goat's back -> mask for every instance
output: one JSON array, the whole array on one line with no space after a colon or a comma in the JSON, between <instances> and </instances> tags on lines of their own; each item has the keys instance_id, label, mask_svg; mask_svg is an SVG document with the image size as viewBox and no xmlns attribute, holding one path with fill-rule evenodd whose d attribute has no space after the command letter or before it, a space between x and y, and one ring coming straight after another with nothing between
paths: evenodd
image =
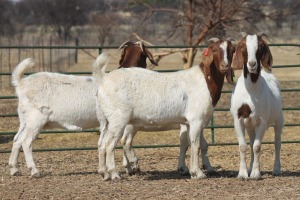
<instances>
[{"instance_id":1,"label":"goat's back","mask_svg":"<svg viewBox=\"0 0 300 200\"><path fill-rule=\"evenodd\" d=\"M50 127L52 126L56 127L77 126L83 128L90 128L95 127L98 125L95 108L96 108L95 98L97 89L97 85L93 77L66 75L56 73L40 72L41 73L36 73L22 79L18 87L15 88L19 99L19 109L25 109L30 106L39 110L45 114L49 114L49 121Z\"/></svg>"},{"instance_id":2,"label":"goat's back","mask_svg":"<svg viewBox=\"0 0 300 200\"><path fill-rule=\"evenodd\" d=\"M144 123L151 122L155 123L159 121L169 120L172 121L182 120L188 116L186 116L187 110L194 110L194 113L199 112L209 112L212 108L210 95L201 69L197 66L190 69L171 73L160 73L138 68L122 69L113 71L103 78L99 88L99 93L102 110L107 113L117 108L132 115L131 117L135 120L140 120Z\"/></svg>"}]
</instances>

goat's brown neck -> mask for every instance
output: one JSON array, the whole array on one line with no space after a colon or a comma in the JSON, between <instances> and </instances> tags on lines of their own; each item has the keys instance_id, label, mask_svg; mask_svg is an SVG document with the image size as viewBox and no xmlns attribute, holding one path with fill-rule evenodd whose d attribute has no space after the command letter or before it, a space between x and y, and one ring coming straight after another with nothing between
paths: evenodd
<instances>
[{"instance_id":1,"label":"goat's brown neck","mask_svg":"<svg viewBox=\"0 0 300 200\"><path fill-rule=\"evenodd\" d=\"M212 100L212 105L215 107L221 96L221 92L224 82L224 75L219 72L218 71L216 67L213 63L208 67L203 65L205 64L201 63L200 66L201 69L204 75Z\"/></svg>"}]
</instances>

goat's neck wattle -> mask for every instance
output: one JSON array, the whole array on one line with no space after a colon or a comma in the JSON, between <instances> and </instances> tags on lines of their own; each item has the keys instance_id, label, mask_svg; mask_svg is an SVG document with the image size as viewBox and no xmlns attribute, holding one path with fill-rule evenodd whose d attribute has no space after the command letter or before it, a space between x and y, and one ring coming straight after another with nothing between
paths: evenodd
<instances>
[{"instance_id":1,"label":"goat's neck wattle","mask_svg":"<svg viewBox=\"0 0 300 200\"><path fill-rule=\"evenodd\" d=\"M221 96L221 91L224 83L224 79L225 75L218 71L216 66L215 66L213 62L210 66L206 66L202 63L201 62L200 67L204 75L210 94L212 101L212 105L215 107Z\"/></svg>"}]
</instances>

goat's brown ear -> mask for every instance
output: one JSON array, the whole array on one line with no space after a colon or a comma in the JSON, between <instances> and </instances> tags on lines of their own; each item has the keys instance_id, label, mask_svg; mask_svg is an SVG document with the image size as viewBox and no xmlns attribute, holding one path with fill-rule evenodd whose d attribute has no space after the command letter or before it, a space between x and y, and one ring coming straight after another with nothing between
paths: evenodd
<instances>
[{"instance_id":1,"label":"goat's brown ear","mask_svg":"<svg viewBox=\"0 0 300 200\"><path fill-rule=\"evenodd\" d=\"M121 54L120 60L119 61L119 65L121 65L124 59L125 55L125 50L124 48Z\"/></svg>"},{"instance_id":2,"label":"goat's brown ear","mask_svg":"<svg viewBox=\"0 0 300 200\"><path fill-rule=\"evenodd\" d=\"M267 44L265 42L265 48L266 50L262 56L261 61L262 64L264 68L268 70L268 71L272 71L273 58L270 50Z\"/></svg>"},{"instance_id":3,"label":"goat's brown ear","mask_svg":"<svg viewBox=\"0 0 300 200\"><path fill-rule=\"evenodd\" d=\"M231 66L233 70L238 70L243 69L244 62L244 58L241 52L240 48L237 47L235 53L233 55Z\"/></svg>"},{"instance_id":4,"label":"goat's brown ear","mask_svg":"<svg viewBox=\"0 0 300 200\"><path fill-rule=\"evenodd\" d=\"M149 50L145 48L144 49L145 53L148 58L153 65L158 66L157 62L154 60L153 56Z\"/></svg>"},{"instance_id":5,"label":"goat's brown ear","mask_svg":"<svg viewBox=\"0 0 300 200\"><path fill-rule=\"evenodd\" d=\"M234 72L232 68L227 72L226 77L226 79L228 83L233 84L234 84L234 75L235 77Z\"/></svg>"},{"instance_id":6,"label":"goat's brown ear","mask_svg":"<svg viewBox=\"0 0 300 200\"><path fill-rule=\"evenodd\" d=\"M212 50L208 47L207 47L202 54L202 61L205 66L210 66L213 61L213 54Z\"/></svg>"}]
</instances>

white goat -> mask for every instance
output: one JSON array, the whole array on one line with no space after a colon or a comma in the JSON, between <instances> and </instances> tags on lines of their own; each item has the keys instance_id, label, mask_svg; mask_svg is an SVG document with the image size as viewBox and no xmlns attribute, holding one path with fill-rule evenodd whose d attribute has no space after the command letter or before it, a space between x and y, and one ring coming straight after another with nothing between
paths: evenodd
<instances>
[{"instance_id":1,"label":"white goat","mask_svg":"<svg viewBox=\"0 0 300 200\"><path fill-rule=\"evenodd\" d=\"M24 71L34 65L34 60L29 58L24 60L17 66L12 74L12 82L15 87L19 101L18 110L20 125L18 132L14 137L12 151L9 159L10 175L16 175L20 173L17 164L18 155L22 146L24 153L27 166L31 171L31 176L39 176L39 172L34 162L32 154L32 143L36 138L42 128L64 128L71 130L80 131L84 129L99 127L99 122L96 113L96 101L95 97L98 86L93 76L81 76L65 75L57 73L42 72L36 73L25 78L22 78ZM124 47L120 61L120 67L129 67L133 66L146 67L146 58L148 57L152 63L156 64L152 57L152 54L143 46L141 42L134 43L126 42L119 47Z\"/></svg>"},{"instance_id":2,"label":"white goat","mask_svg":"<svg viewBox=\"0 0 300 200\"><path fill-rule=\"evenodd\" d=\"M246 153L247 145L245 139L245 129L246 129L250 139L251 152L250 177L252 179L261 179L259 157L260 159L261 146L264 134L268 127L275 125L274 127L275 133L275 160L273 172L274 175L279 175L281 168L280 159L281 137L284 119L283 118L281 96L278 82L275 77L271 72L271 68L273 60L272 55L266 42L262 39L262 35L247 35L238 43L236 52L234 56L234 60L232 65L233 69L243 69L243 73L238 80L234 91L232 95L231 104L231 112L234 119L234 125L239 144L240 158L240 166L238 178L243 179L249 179L248 175L246 161ZM269 71L261 70L261 63Z\"/></svg>"},{"instance_id":3,"label":"white goat","mask_svg":"<svg viewBox=\"0 0 300 200\"><path fill-rule=\"evenodd\" d=\"M219 40L207 48L203 56L203 61L199 66L195 66L190 69L172 73L160 73L137 68L123 69L116 70L108 74L100 74L99 80L100 84L97 95L98 97L98 106L100 125L101 136L98 143L99 153L99 171L104 177L104 179L119 179L120 177L115 166L114 150L117 143L122 136L125 128L127 124L146 126L167 126L170 124L184 124L189 126L189 139L191 143L191 148L190 173L192 178L204 178L206 177L199 167L198 159L200 144L204 147L203 130L209 121L215 106L220 97L225 75L227 74L228 81L232 83L231 68L232 55L235 49L230 41L225 41Z\"/></svg>"}]
</instances>

